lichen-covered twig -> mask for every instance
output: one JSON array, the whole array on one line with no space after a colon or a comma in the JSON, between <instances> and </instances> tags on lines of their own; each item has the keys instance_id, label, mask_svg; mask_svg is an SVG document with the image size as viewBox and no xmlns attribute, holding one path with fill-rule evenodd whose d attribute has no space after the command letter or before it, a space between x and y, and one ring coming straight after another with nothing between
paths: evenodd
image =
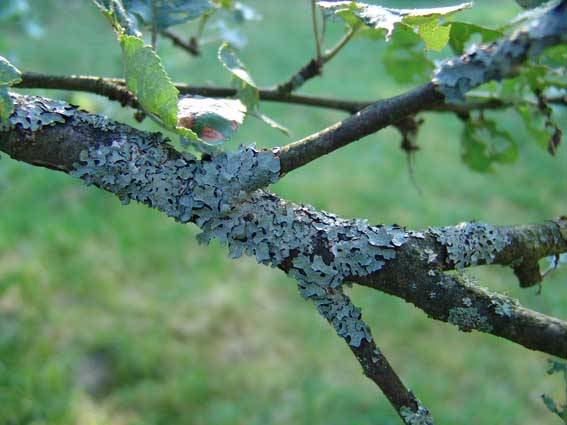
<instances>
[{"instance_id":1,"label":"lichen-covered twig","mask_svg":"<svg viewBox=\"0 0 567 425\"><path fill-rule=\"evenodd\" d=\"M398 97L378 102L365 108L354 115L323 130L282 148L282 172L289 172L333 151L396 122L405 117L423 110L433 109L440 104L462 99L467 92L483 83L515 76L520 65L543 52L544 48L567 42L567 0L563 0L560 4L513 35L485 46L481 46L457 59L452 59L439 66L432 82Z\"/></svg>"},{"instance_id":2,"label":"lichen-covered twig","mask_svg":"<svg viewBox=\"0 0 567 425\"><path fill-rule=\"evenodd\" d=\"M441 320L447 320L450 312L471 289L461 289L456 278L445 277L452 283L443 297L430 294L439 288L439 278L441 271L483 264L515 265L518 260L558 254L567 251L567 239L564 220L529 226L496 227L475 223L420 232L411 232L395 226L370 226L363 220L343 220L331 214L286 202L269 193L255 190L277 180L281 165L278 151L257 151L250 149L220 155L211 161L199 161L190 155L177 153L158 136L141 132L99 116L79 111L62 102L27 96L15 96L16 110L10 119L10 125L0 137L0 149L19 160L72 173L118 195L124 202L133 199L159 209L181 222L193 221L205 231L200 237L203 242L215 237L228 245L231 256L252 255L260 262L279 267L298 280L304 298L316 300L341 286L345 280L358 282L404 298ZM523 332L532 336L528 343L512 325L503 326L498 334L515 342L559 356L566 356L540 327L551 328L567 335L567 324L520 308ZM355 345L365 339L365 327L356 325L356 320L345 327L350 330L343 336ZM484 311L491 305L493 297L479 292L473 298L482 302ZM439 302L449 296L452 303Z\"/></svg>"},{"instance_id":3,"label":"lichen-covered twig","mask_svg":"<svg viewBox=\"0 0 567 425\"><path fill-rule=\"evenodd\" d=\"M567 42L567 1L563 0L555 6L550 8L544 15L530 23L524 28L516 32L510 38L503 38L487 45L477 46L458 58L454 58L441 64L437 69L433 80L448 102L463 101L467 92L489 81L497 81L517 75L521 65L528 60L540 55L546 48Z\"/></svg>"},{"instance_id":4,"label":"lichen-covered twig","mask_svg":"<svg viewBox=\"0 0 567 425\"><path fill-rule=\"evenodd\" d=\"M428 411L420 402L409 389L407 389L381 350L377 347L369 327L362 319L360 310L353 305L349 297L344 294L341 287L334 289L329 289L323 295L311 297L320 313L336 330L341 337L344 331L348 331L342 318L346 316L355 319L350 326L358 326L364 329L364 333L360 337L360 341L347 340L351 351L363 369L364 375L376 384L387 398L392 406L404 422L410 424L408 417L420 417L423 425L433 425L433 421Z\"/></svg>"},{"instance_id":5,"label":"lichen-covered twig","mask_svg":"<svg viewBox=\"0 0 567 425\"><path fill-rule=\"evenodd\" d=\"M159 134L142 132L100 116L81 111L63 102L38 97L13 95L15 110L7 124L0 125L0 150L17 160L66 172L117 195L125 203L134 200L161 211L180 222L195 222L202 230L199 240L206 243L214 237L226 245L233 259L245 254L254 257L260 263L279 268L297 280L301 295L315 304L318 310L334 327L338 335L347 342L364 368L369 368L368 358L374 350L368 326L362 321L360 312L343 293L343 282L355 282L406 299L436 319L453 323L464 331L476 330L499 336L532 349L567 358L567 323L523 308L513 300L478 287L460 276L446 275L443 270L468 267L479 264L509 264L524 255L533 258L567 251L566 220L525 227L497 227L476 223L419 232L410 231L396 226L371 226L364 219L346 220L308 206L293 204L259 188L276 181L281 173L279 150L259 151L250 147L202 160L176 151ZM382 369L364 369L373 380L393 379L392 384L403 400L403 385L397 384L386 363L379 363ZM404 402L398 412L403 418L426 417L426 408Z\"/></svg>"}]
</instances>

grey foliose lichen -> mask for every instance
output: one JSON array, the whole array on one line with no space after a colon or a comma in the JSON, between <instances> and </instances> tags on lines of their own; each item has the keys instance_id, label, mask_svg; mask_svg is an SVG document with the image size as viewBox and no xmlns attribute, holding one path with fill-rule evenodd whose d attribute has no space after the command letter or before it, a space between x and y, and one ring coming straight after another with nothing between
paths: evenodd
<instances>
[{"instance_id":1,"label":"grey foliose lichen","mask_svg":"<svg viewBox=\"0 0 567 425\"><path fill-rule=\"evenodd\" d=\"M495 227L488 224L477 222L464 222L456 226L452 226L441 228L430 228L429 231L438 241L446 247L448 255L448 259L452 261L456 269L459 269L480 264L489 264L493 262L496 255L510 243L510 239L505 233L500 231Z\"/></svg>"},{"instance_id":2,"label":"grey foliose lichen","mask_svg":"<svg viewBox=\"0 0 567 425\"><path fill-rule=\"evenodd\" d=\"M14 104L14 111L5 123L0 122L0 131L7 131L13 128L19 128L31 131L36 131L44 127L66 122L70 117L74 116L77 109L64 102L35 96L23 96L11 93L10 96Z\"/></svg>"},{"instance_id":3,"label":"grey foliose lichen","mask_svg":"<svg viewBox=\"0 0 567 425\"><path fill-rule=\"evenodd\" d=\"M429 410L420 404L419 403L417 411L414 411L410 408L406 406L402 406L400 409L400 415L406 425L433 425L433 419L430 414Z\"/></svg>"},{"instance_id":4,"label":"grey foliose lichen","mask_svg":"<svg viewBox=\"0 0 567 425\"><path fill-rule=\"evenodd\" d=\"M564 0L559 6L551 7L547 12L523 29L517 32L510 38L497 41L487 46L473 46L461 57L448 60L439 64L435 71L433 81L449 103L463 101L467 92L489 81L498 81L516 74L518 66L527 59L538 55L547 47L567 41L567 14Z\"/></svg>"},{"instance_id":5,"label":"grey foliose lichen","mask_svg":"<svg viewBox=\"0 0 567 425\"><path fill-rule=\"evenodd\" d=\"M455 307L449 310L448 322L456 325L461 331L468 332L472 330L477 330L481 332L489 332L493 329L487 318L480 314L477 308L473 307Z\"/></svg>"},{"instance_id":6,"label":"grey foliose lichen","mask_svg":"<svg viewBox=\"0 0 567 425\"><path fill-rule=\"evenodd\" d=\"M95 184L115 194L124 202L135 200L162 211L180 222L194 221L203 231L197 238L205 244L213 238L228 246L230 258L237 258L244 254L255 257L258 262L276 267L287 263L287 272L298 281L301 294L314 302L320 313L332 323L338 334L354 346L359 346L362 340L371 341L371 335L358 310L342 292L340 286L347 277L366 275L378 270L389 260L395 257L396 248L402 245L410 236L402 229L395 226L370 226L364 220L343 220L332 214L316 211L311 207L287 203L266 191L256 189L277 180L281 168L277 152L256 150L252 147L242 147L237 152L220 154L208 161L200 161L188 154L179 154L164 146L163 139L158 135L149 136L134 133L120 135L109 145L100 146L83 152L73 174L91 184Z\"/></svg>"}]
</instances>

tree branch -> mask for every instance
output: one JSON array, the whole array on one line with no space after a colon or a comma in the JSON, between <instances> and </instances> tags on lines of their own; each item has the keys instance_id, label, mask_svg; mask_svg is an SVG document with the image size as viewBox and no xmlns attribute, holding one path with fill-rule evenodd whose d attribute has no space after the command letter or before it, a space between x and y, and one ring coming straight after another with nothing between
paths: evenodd
<instances>
[{"instance_id":1,"label":"tree branch","mask_svg":"<svg viewBox=\"0 0 567 425\"><path fill-rule=\"evenodd\" d=\"M317 133L283 147L281 153L283 173L289 172L333 151L381 129L407 116L426 109L433 109L443 102L464 101L467 92L489 81L500 80L516 75L520 66L526 61L542 53L545 48L567 42L567 0L563 0L559 5L552 9L525 28L518 31L509 38L504 38L485 46L479 46L459 58L447 61L438 67L432 82L403 95L368 106L356 114Z\"/></svg>"},{"instance_id":2,"label":"tree branch","mask_svg":"<svg viewBox=\"0 0 567 425\"><path fill-rule=\"evenodd\" d=\"M404 387L385 359L375 362L376 349L368 326L362 321L360 312L342 292L343 282L351 281L403 298L426 312L430 317L455 324L463 331L477 330L498 336L532 349L567 359L567 323L524 308L508 297L492 293L469 282L462 276L447 275L441 270L480 264L510 264L519 256L543 256L567 251L567 219L541 225L497 227L476 223L418 232L409 231L396 226L369 226L365 220L345 220L331 214L285 201L268 192L257 189L277 180L281 165L277 150L259 152L250 147L204 160L176 151L157 133L146 133L97 115L80 111L63 102L38 97L13 95L15 110L8 122L0 127L0 150L17 160L65 172L118 196L123 202L136 201L161 211L180 222L194 222L203 230L198 239L205 243L214 237L227 246L232 259L245 254L255 257L258 262L279 268L297 280L300 295L314 303L319 311L334 327L338 335L347 342L368 376L378 383L406 422L408 417L428 417L427 412Z\"/></svg>"},{"instance_id":3,"label":"tree branch","mask_svg":"<svg viewBox=\"0 0 567 425\"><path fill-rule=\"evenodd\" d=\"M0 135L0 149L18 160L71 173L116 194L124 201L133 199L160 210L182 222L193 221L205 231L200 240L207 241L214 236L227 244L233 258L245 253L256 256L257 261L279 267L297 280L305 297L321 296L330 288L336 288L344 281L352 281L375 287L410 301L439 320L447 320L455 304L440 303L436 298L412 296L412 284L416 284L420 293L438 291L440 271L483 264L516 264L518 259L559 254L567 251L566 220L537 225L496 227L480 223L472 223L420 232L407 231L395 226L370 226L361 220L343 220L331 214L286 202L267 192L254 190L276 180L280 172L278 150L259 152L248 149L234 153L224 153L208 161L198 161L189 155L177 153L158 136L141 132L102 117L78 111L64 103L30 96L15 96L16 111L10 120L16 126ZM508 324L501 328L495 314L488 318L496 321L491 330L483 330L529 347L565 358L567 339L548 341L549 333L541 332L541 328L553 328L567 335L567 323L517 307L517 311L523 332ZM469 294L480 300L485 311L493 304L494 296L463 289L456 278L449 277L446 297L456 302ZM44 114L51 121L56 114L61 117L53 122L42 123ZM29 122L43 125L33 131ZM521 336L526 333L533 335L533 339Z\"/></svg>"},{"instance_id":4,"label":"tree branch","mask_svg":"<svg viewBox=\"0 0 567 425\"><path fill-rule=\"evenodd\" d=\"M417 400L411 391L407 389L384 355L377 347L369 327L362 319L360 310L353 305L349 297L344 294L341 288L327 290L323 295L310 297L320 313L335 328L339 336L343 336L343 323L340 317L347 315L351 316L359 327L364 329L364 336L355 344L349 341L349 348L363 369L364 375L372 381L379 387L403 421L407 423L406 416L410 415L421 418L424 424L433 424L432 419L429 415L429 411Z\"/></svg>"},{"instance_id":5,"label":"tree branch","mask_svg":"<svg viewBox=\"0 0 567 425\"><path fill-rule=\"evenodd\" d=\"M193 56L199 56L201 53L195 38L191 38L187 41L183 40L180 36L169 30L165 30L160 32L160 34L171 41L175 46L180 48L189 54Z\"/></svg>"},{"instance_id":6,"label":"tree branch","mask_svg":"<svg viewBox=\"0 0 567 425\"><path fill-rule=\"evenodd\" d=\"M318 53L316 57L312 59L291 77L285 82L278 85L275 90L279 94L284 95L289 94L298 89L307 81L321 74L323 65L329 62L352 38L357 31L351 27L345 34L337 43L337 44L328 50L323 54Z\"/></svg>"},{"instance_id":7,"label":"tree branch","mask_svg":"<svg viewBox=\"0 0 567 425\"><path fill-rule=\"evenodd\" d=\"M353 115L319 132L306 137L300 140L282 147L280 156L282 163L282 174L292 171L314 160L349 144L361 138L393 124L407 116L412 115L432 107L442 101L443 97L432 83L430 83L404 94L388 99L376 102Z\"/></svg>"}]
</instances>

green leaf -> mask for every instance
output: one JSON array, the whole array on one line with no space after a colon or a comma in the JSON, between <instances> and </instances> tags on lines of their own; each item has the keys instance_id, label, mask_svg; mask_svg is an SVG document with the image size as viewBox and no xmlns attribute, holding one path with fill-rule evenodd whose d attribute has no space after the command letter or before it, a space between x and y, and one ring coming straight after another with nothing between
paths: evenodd
<instances>
[{"instance_id":1,"label":"green leaf","mask_svg":"<svg viewBox=\"0 0 567 425\"><path fill-rule=\"evenodd\" d=\"M478 34L480 37L482 42L487 43L495 40L503 35L502 32L473 24L461 22L453 22L451 25L449 43L454 53L458 55L463 53L467 42L470 40L473 35Z\"/></svg>"},{"instance_id":2,"label":"green leaf","mask_svg":"<svg viewBox=\"0 0 567 425\"><path fill-rule=\"evenodd\" d=\"M228 43L223 43L220 47L218 53L219 60L226 69L231 73L236 84L238 92L237 96L242 101L249 111L257 109L259 102L259 96L258 89L255 83L244 64L242 63L235 50L228 45Z\"/></svg>"},{"instance_id":3,"label":"green leaf","mask_svg":"<svg viewBox=\"0 0 567 425\"><path fill-rule=\"evenodd\" d=\"M7 86L0 86L0 123L5 123L13 112L14 110L14 106L12 100L9 95Z\"/></svg>"},{"instance_id":4,"label":"green leaf","mask_svg":"<svg viewBox=\"0 0 567 425\"><path fill-rule=\"evenodd\" d=\"M415 30L425 43L427 48L433 50L440 50L449 42L450 25L445 24L441 19L449 16L464 9L472 7L472 3L463 3L455 6L424 9L397 9L353 1L319 1L318 5L325 10L331 11L342 18L350 26L362 23L367 27L385 34L388 41L398 27L405 26Z\"/></svg>"},{"instance_id":5,"label":"green leaf","mask_svg":"<svg viewBox=\"0 0 567 425\"><path fill-rule=\"evenodd\" d=\"M97 7L108 19L115 30L119 33L124 33L135 36L141 36L133 19L129 16L120 0L92 0Z\"/></svg>"},{"instance_id":6,"label":"green leaf","mask_svg":"<svg viewBox=\"0 0 567 425\"><path fill-rule=\"evenodd\" d=\"M14 106L8 92L8 87L13 84L17 83L21 81L21 75L20 71L7 60L4 57L0 56L0 122L5 123L14 110Z\"/></svg>"},{"instance_id":7,"label":"green leaf","mask_svg":"<svg viewBox=\"0 0 567 425\"><path fill-rule=\"evenodd\" d=\"M409 29L403 29L394 33L390 42L385 48L382 55L382 61L386 71L398 83L403 84L418 83L428 81L434 68L433 63L426 57L423 47L423 43L419 37Z\"/></svg>"},{"instance_id":8,"label":"green leaf","mask_svg":"<svg viewBox=\"0 0 567 425\"><path fill-rule=\"evenodd\" d=\"M219 99L199 97L184 97L179 100L178 106L179 110L178 115L178 127L190 129L194 131L203 141L211 143L220 142L231 139L238 127L243 122L246 112L246 108L240 100L236 99Z\"/></svg>"},{"instance_id":9,"label":"green leaf","mask_svg":"<svg viewBox=\"0 0 567 425\"><path fill-rule=\"evenodd\" d=\"M287 129L272 119L263 114L259 110L259 93L256 84L249 73L246 67L242 62L234 49L225 42L220 47L218 53L218 59L222 64L232 75L237 87L237 96L246 107L248 113L255 116L268 125L285 133L290 134Z\"/></svg>"},{"instance_id":10,"label":"green leaf","mask_svg":"<svg viewBox=\"0 0 567 425\"><path fill-rule=\"evenodd\" d=\"M407 18L405 23L411 27L416 29L418 34L424 41L427 49L437 51L441 50L448 44L451 28L451 24L444 25L440 25L438 17L434 16L432 17L423 17Z\"/></svg>"},{"instance_id":11,"label":"green leaf","mask_svg":"<svg viewBox=\"0 0 567 425\"><path fill-rule=\"evenodd\" d=\"M6 59L0 55L0 85L11 85L17 83L21 81L21 72Z\"/></svg>"},{"instance_id":12,"label":"green leaf","mask_svg":"<svg viewBox=\"0 0 567 425\"><path fill-rule=\"evenodd\" d=\"M515 109L522 120L529 135L537 144L546 149L547 149L555 133L556 129L552 126L546 124L546 120L537 108L522 104L518 104Z\"/></svg>"},{"instance_id":13,"label":"green leaf","mask_svg":"<svg viewBox=\"0 0 567 425\"><path fill-rule=\"evenodd\" d=\"M157 29L162 30L174 25L180 24L195 19L212 10L215 6L208 0L123 0L124 6L129 14L139 18L145 25L152 25L155 23Z\"/></svg>"},{"instance_id":14,"label":"green leaf","mask_svg":"<svg viewBox=\"0 0 567 425\"><path fill-rule=\"evenodd\" d=\"M462 136L462 146L463 150L462 157L463 161L473 170L481 172L492 172L494 163L511 163L517 160L519 151L517 144L510 134L504 130L500 129L494 121L484 118L484 119L475 121L471 120L466 121Z\"/></svg>"},{"instance_id":15,"label":"green leaf","mask_svg":"<svg viewBox=\"0 0 567 425\"><path fill-rule=\"evenodd\" d=\"M141 38L128 35L120 35L119 39L122 46L126 84L131 91L136 95L144 111L158 116L168 128L174 129L177 123L178 99L178 91L163 67L159 58L150 46L145 44Z\"/></svg>"}]
</instances>

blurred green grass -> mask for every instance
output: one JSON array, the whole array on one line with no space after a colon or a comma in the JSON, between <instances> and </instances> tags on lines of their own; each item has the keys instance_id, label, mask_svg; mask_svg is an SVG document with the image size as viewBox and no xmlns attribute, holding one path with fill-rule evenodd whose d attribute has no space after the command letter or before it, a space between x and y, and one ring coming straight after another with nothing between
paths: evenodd
<instances>
[{"instance_id":1,"label":"blurred green grass","mask_svg":"<svg viewBox=\"0 0 567 425\"><path fill-rule=\"evenodd\" d=\"M196 227L177 225L160 214L138 205L121 206L116 198L64 176L3 158L0 162L0 424L345 424L395 424L399 421L381 394L367 381L346 346L308 304L299 297L292 280L247 258L231 262L217 243L205 248L195 242ZM415 159L415 177L424 195L412 185L397 132L384 130L293 173L273 187L277 194L349 217L364 217L375 223L399 223L415 229L476 219L498 224L539 221L566 214L567 174L565 144L554 159L529 140L509 111L497 116L514 131L523 147L519 162L488 175L473 173L460 162L459 121L447 115L428 115L418 138L421 148ZM460 333L452 326L428 320L423 313L397 299L355 287L350 291L373 329L378 342L404 380L432 411L439 424L558 424L538 397L544 392L562 398L560 378L545 376L546 356L485 335ZM32 39L11 25L0 30L0 52L23 70L65 74L121 75L120 52L106 21L88 1L36 0L31 2L46 32L40 39ZM264 21L246 26L249 43L241 55L261 86L281 82L307 61L313 50L309 13L304 0L283 1L247 1L264 15ZM324 71L324 77L308 82L302 92L365 99L383 98L405 90L385 74L379 60L381 43L355 39ZM485 268L471 271L480 283L518 298L527 306L558 317L567 317L567 271L563 268L549 276L539 297L533 289L520 291L510 270ZM189 58L162 39L159 52L175 80L198 84L228 84L229 77L216 60L216 43L206 46L201 58ZM337 111L264 103L263 110L293 130L293 139L309 134L345 117ZM92 95L35 90L133 124L132 112ZM501 23L519 11L512 0L495 6L486 0L467 13L467 18L487 25ZM234 144L255 142L260 146L276 146L290 139L252 120L243 125ZM329 40L338 37L343 29L336 23L329 28ZM387 5L417 5L424 2L390 1ZM192 32L192 24L178 30Z\"/></svg>"}]
</instances>

